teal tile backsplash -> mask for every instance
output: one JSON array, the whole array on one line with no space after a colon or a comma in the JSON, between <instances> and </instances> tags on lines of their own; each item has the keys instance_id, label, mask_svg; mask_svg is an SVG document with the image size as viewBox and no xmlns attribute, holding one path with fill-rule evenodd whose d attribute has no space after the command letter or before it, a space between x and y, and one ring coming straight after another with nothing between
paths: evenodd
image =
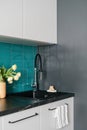
<instances>
[{"instance_id":1,"label":"teal tile backsplash","mask_svg":"<svg viewBox=\"0 0 87 130\"><path fill-rule=\"evenodd\" d=\"M5 66L8 68L12 66L13 64L17 64L17 71L20 71L22 75L21 74L21 78L17 81L14 81L14 83L10 85L8 83L7 86L7 93L11 93L23 91L32 90L32 86L31 85L33 81L34 77L34 59L37 52L37 47L33 46L21 45L6 43L0 43L0 66L4 65Z\"/></svg>"}]
</instances>

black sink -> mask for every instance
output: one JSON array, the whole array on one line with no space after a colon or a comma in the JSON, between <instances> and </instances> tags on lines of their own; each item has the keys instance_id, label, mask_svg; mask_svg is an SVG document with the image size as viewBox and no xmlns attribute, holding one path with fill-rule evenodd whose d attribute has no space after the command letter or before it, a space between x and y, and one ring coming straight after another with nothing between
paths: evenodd
<instances>
[{"instance_id":1,"label":"black sink","mask_svg":"<svg viewBox=\"0 0 87 130\"><path fill-rule=\"evenodd\" d=\"M57 95L59 94L57 93L50 93L44 90L40 90L36 91L28 91L17 93L14 94L17 96L19 96L33 98L40 99L40 100L52 98L56 96Z\"/></svg>"}]
</instances>

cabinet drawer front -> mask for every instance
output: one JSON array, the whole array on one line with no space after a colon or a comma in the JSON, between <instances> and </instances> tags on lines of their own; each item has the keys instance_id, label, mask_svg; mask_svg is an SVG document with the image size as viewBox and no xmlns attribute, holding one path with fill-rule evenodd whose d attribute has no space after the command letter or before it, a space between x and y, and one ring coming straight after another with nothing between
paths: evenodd
<instances>
[{"instance_id":1,"label":"cabinet drawer front","mask_svg":"<svg viewBox=\"0 0 87 130\"><path fill-rule=\"evenodd\" d=\"M33 129L31 130L36 130L36 128L39 130L39 108L34 108L30 109L19 112L5 116L3 116L2 120L3 118L3 129L5 130L9 129L7 130L20 130L18 129L24 130L26 127L26 130Z\"/></svg>"},{"instance_id":2,"label":"cabinet drawer front","mask_svg":"<svg viewBox=\"0 0 87 130\"><path fill-rule=\"evenodd\" d=\"M2 118L0 116L0 130L2 130Z\"/></svg>"}]
</instances>

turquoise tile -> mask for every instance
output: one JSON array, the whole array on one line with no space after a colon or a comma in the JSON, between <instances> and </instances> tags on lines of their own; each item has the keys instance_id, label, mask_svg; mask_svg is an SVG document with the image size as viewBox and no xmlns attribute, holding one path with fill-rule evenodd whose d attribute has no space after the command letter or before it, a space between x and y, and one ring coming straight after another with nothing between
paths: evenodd
<instances>
[{"instance_id":1,"label":"turquoise tile","mask_svg":"<svg viewBox=\"0 0 87 130\"><path fill-rule=\"evenodd\" d=\"M1 43L0 44L0 66L7 64L5 65L9 66L10 64L10 63L6 61L10 61L10 45L5 44Z\"/></svg>"},{"instance_id":2,"label":"turquoise tile","mask_svg":"<svg viewBox=\"0 0 87 130\"><path fill-rule=\"evenodd\" d=\"M12 84L11 85L7 84L7 93L12 93L24 91L31 90L32 88L32 86L31 85L34 78L34 59L37 52L37 47L32 46L28 46L16 44L4 43L0 43L0 66L3 65L7 67L8 68L12 66L13 64L17 64L17 71L21 72L22 76L21 77L18 81L16 81Z\"/></svg>"}]
</instances>

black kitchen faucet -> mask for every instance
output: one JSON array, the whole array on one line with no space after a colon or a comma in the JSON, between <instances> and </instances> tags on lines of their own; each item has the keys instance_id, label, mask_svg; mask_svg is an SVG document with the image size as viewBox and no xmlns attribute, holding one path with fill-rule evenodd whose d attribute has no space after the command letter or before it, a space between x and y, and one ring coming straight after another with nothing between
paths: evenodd
<instances>
[{"instance_id":1,"label":"black kitchen faucet","mask_svg":"<svg viewBox=\"0 0 87 130\"><path fill-rule=\"evenodd\" d=\"M37 90L35 91L39 91L40 84L39 86L40 79L41 81L42 79L42 61L41 56L38 52L35 57L34 66L34 82L33 87Z\"/></svg>"}]
</instances>

